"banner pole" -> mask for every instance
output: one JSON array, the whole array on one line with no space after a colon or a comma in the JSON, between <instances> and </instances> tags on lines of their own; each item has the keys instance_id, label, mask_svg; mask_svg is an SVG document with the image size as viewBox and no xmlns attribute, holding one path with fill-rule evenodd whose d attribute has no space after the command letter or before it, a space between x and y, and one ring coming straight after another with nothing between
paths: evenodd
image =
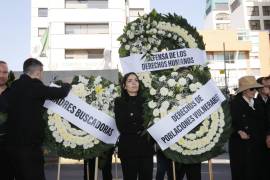
<instances>
[{"instance_id":1,"label":"banner pole","mask_svg":"<svg viewBox=\"0 0 270 180\"><path fill-rule=\"evenodd\" d=\"M176 174L175 165L175 161L172 161L173 169L173 179L176 180Z\"/></svg>"},{"instance_id":2,"label":"banner pole","mask_svg":"<svg viewBox=\"0 0 270 180\"><path fill-rule=\"evenodd\" d=\"M60 180L60 176L61 166L61 157L59 157L58 160L58 165L57 176L57 180Z\"/></svg>"},{"instance_id":3,"label":"banner pole","mask_svg":"<svg viewBox=\"0 0 270 180\"><path fill-rule=\"evenodd\" d=\"M212 160L211 159L209 160L208 161L209 174L209 178L210 180L214 180L213 171Z\"/></svg>"},{"instance_id":4,"label":"banner pole","mask_svg":"<svg viewBox=\"0 0 270 180\"><path fill-rule=\"evenodd\" d=\"M87 168L86 174L87 176L87 180L89 180L90 176L89 178L89 160L85 160Z\"/></svg>"},{"instance_id":5,"label":"banner pole","mask_svg":"<svg viewBox=\"0 0 270 180\"><path fill-rule=\"evenodd\" d=\"M118 180L118 169L117 165L118 167L117 160L117 156L115 150L114 152L115 166L115 172L116 178L115 176L116 180Z\"/></svg>"},{"instance_id":6,"label":"banner pole","mask_svg":"<svg viewBox=\"0 0 270 180\"><path fill-rule=\"evenodd\" d=\"M98 180L98 157L96 157L95 162L95 176L94 180Z\"/></svg>"}]
</instances>

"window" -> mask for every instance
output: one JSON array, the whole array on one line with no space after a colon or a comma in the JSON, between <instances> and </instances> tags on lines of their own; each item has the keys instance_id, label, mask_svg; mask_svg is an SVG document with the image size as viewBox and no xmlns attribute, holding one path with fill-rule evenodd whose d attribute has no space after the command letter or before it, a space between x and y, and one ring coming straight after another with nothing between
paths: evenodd
<instances>
[{"instance_id":1,"label":"window","mask_svg":"<svg viewBox=\"0 0 270 180\"><path fill-rule=\"evenodd\" d=\"M216 15L216 20L229 20L230 18L229 19L229 14L225 13L220 13Z\"/></svg>"},{"instance_id":2,"label":"window","mask_svg":"<svg viewBox=\"0 0 270 180\"><path fill-rule=\"evenodd\" d=\"M264 20L264 29L266 30L270 30L270 20Z\"/></svg>"},{"instance_id":3,"label":"window","mask_svg":"<svg viewBox=\"0 0 270 180\"><path fill-rule=\"evenodd\" d=\"M109 24L107 23L92 23L90 24L66 24L65 27L65 34L109 34Z\"/></svg>"},{"instance_id":4,"label":"window","mask_svg":"<svg viewBox=\"0 0 270 180\"><path fill-rule=\"evenodd\" d=\"M227 51L229 52L225 52L225 58L227 63L234 63L235 56L235 52L231 51Z\"/></svg>"},{"instance_id":5,"label":"window","mask_svg":"<svg viewBox=\"0 0 270 180\"><path fill-rule=\"evenodd\" d=\"M250 16L259 16L259 7L257 6L248 6L247 9L247 15Z\"/></svg>"},{"instance_id":6,"label":"window","mask_svg":"<svg viewBox=\"0 0 270 180\"><path fill-rule=\"evenodd\" d=\"M219 30L226 30L230 28L230 24L228 23L217 23L216 25L216 29Z\"/></svg>"},{"instance_id":7,"label":"window","mask_svg":"<svg viewBox=\"0 0 270 180\"><path fill-rule=\"evenodd\" d=\"M261 29L260 26L260 20L249 20L249 25L251 30L260 30Z\"/></svg>"},{"instance_id":8,"label":"window","mask_svg":"<svg viewBox=\"0 0 270 180\"><path fill-rule=\"evenodd\" d=\"M265 6L261 7L263 8L263 15L266 16L270 16L270 6Z\"/></svg>"},{"instance_id":9,"label":"window","mask_svg":"<svg viewBox=\"0 0 270 180\"><path fill-rule=\"evenodd\" d=\"M38 17L48 17L48 8L38 8Z\"/></svg>"},{"instance_id":10,"label":"window","mask_svg":"<svg viewBox=\"0 0 270 180\"><path fill-rule=\"evenodd\" d=\"M104 49L66 49L65 52L65 59L100 59L104 58Z\"/></svg>"},{"instance_id":11,"label":"window","mask_svg":"<svg viewBox=\"0 0 270 180\"><path fill-rule=\"evenodd\" d=\"M246 60L250 58L248 58L249 54L248 51L239 51L238 58L240 60Z\"/></svg>"},{"instance_id":12,"label":"window","mask_svg":"<svg viewBox=\"0 0 270 180\"><path fill-rule=\"evenodd\" d=\"M65 8L93 8L104 9L108 8L108 0L65 0Z\"/></svg>"},{"instance_id":13,"label":"window","mask_svg":"<svg viewBox=\"0 0 270 180\"><path fill-rule=\"evenodd\" d=\"M144 9L142 8L131 8L130 7L129 12L130 17L138 17L140 14L142 16L144 13Z\"/></svg>"},{"instance_id":14,"label":"window","mask_svg":"<svg viewBox=\"0 0 270 180\"><path fill-rule=\"evenodd\" d=\"M47 31L47 28L38 28L38 37L42 37L45 32Z\"/></svg>"},{"instance_id":15,"label":"window","mask_svg":"<svg viewBox=\"0 0 270 180\"><path fill-rule=\"evenodd\" d=\"M228 3L215 3L215 9L218 10L229 10L229 8Z\"/></svg>"}]
</instances>

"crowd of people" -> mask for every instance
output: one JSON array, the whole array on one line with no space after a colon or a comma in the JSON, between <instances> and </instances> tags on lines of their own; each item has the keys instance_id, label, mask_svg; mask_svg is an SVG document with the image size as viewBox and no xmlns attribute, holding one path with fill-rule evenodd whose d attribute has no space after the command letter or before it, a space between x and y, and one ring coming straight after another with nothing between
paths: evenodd
<instances>
[{"instance_id":1,"label":"crowd of people","mask_svg":"<svg viewBox=\"0 0 270 180\"><path fill-rule=\"evenodd\" d=\"M41 62L33 58L29 58L24 62L23 69L23 73L20 78L14 81L10 87L7 86L8 74L8 67L6 62L0 60L0 112L6 112L8 115L8 120L0 125L0 180L45 180L44 167L44 160L42 148L44 133L45 123L42 117L44 111L43 104L46 99L51 99L64 98L70 91L71 85L64 82L61 88L51 87L45 86L42 82L43 66ZM234 97L230 100L230 104L232 120L232 132L229 142L229 151L232 180L270 180L270 174L267 170L270 166L270 94L270 77L262 77L256 80L254 76L245 76L239 79L239 87ZM121 96L115 99L115 108L114 108L116 124L120 134L119 140L117 144L119 159L120 157L123 176L124 180L153 180L153 157L156 152L157 155L157 167L156 180L163 180L166 174L168 180L174 180L173 173L172 160L168 159L157 146L152 138L146 133L144 133L143 105L146 101L143 97L140 83L137 74L132 72L127 74L122 78L121 87ZM186 174L188 180L201 180L201 163L191 164L176 163L175 173L177 180L182 180ZM111 168L113 149L107 153L105 165L102 169L103 180L112 180ZM95 159L86 159L84 167L84 179L94 180Z\"/></svg>"}]
</instances>

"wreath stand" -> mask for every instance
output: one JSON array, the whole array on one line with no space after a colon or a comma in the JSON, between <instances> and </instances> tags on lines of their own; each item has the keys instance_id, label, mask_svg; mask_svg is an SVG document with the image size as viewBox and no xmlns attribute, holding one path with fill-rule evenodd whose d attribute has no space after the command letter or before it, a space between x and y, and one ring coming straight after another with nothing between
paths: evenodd
<instances>
[{"instance_id":1,"label":"wreath stand","mask_svg":"<svg viewBox=\"0 0 270 180\"><path fill-rule=\"evenodd\" d=\"M95 173L94 180L98 180L98 161L99 163L98 158L97 156L95 159ZM61 157L59 157L58 162L57 176L57 180L60 180L61 166ZM86 171L87 176L87 180L89 180L89 165L87 162L87 173Z\"/></svg>"}]
</instances>

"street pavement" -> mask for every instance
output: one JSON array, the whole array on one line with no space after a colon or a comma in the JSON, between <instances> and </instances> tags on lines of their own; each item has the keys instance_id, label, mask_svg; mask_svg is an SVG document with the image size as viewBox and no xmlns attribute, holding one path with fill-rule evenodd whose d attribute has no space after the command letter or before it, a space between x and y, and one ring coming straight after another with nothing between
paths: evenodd
<instances>
[{"instance_id":1,"label":"street pavement","mask_svg":"<svg viewBox=\"0 0 270 180\"><path fill-rule=\"evenodd\" d=\"M213 170L214 180L229 180L231 179L230 170L229 164L227 159L227 155L223 155L213 160ZM60 178L60 180L83 180L83 165L79 163L75 164L65 164L61 165ZM57 163L50 163L45 165L45 169L46 177L47 180L57 180ZM113 177L118 180L122 180L122 177L121 166L118 162L117 164L113 164L112 169ZM203 163L202 168L202 180L209 180L208 164L207 163ZM102 180L101 170L100 172L99 170L98 180ZM156 165L155 163L154 171L154 175L153 177L155 178L156 169ZM116 169L117 167L117 171L116 173Z\"/></svg>"}]
</instances>

